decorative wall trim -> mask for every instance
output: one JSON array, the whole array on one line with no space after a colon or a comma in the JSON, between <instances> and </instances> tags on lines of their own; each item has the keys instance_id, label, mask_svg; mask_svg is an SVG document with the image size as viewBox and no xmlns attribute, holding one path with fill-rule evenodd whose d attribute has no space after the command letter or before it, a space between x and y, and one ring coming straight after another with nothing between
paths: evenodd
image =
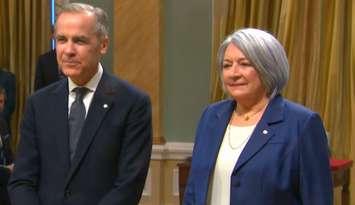
<instances>
[{"instance_id":1,"label":"decorative wall trim","mask_svg":"<svg viewBox=\"0 0 355 205\"><path fill-rule=\"evenodd\" d=\"M151 172L151 168L149 168L148 173L147 175L145 184L142 195L145 196L151 196L152 190L152 185L151 181L152 182L151 178L152 178Z\"/></svg>"},{"instance_id":2,"label":"decorative wall trim","mask_svg":"<svg viewBox=\"0 0 355 205\"><path fill-rule=\"evenodd\" d=\"M172 196L177 196L178 198L179 194L179 170L177 167L172 170L173 171L172 178Z\"/></svg>"},{"instance_id":3,"label":"decorative wall trim","mask_svg":"<svg viewBox=\"0 0 355 205\"><path fill-rule=\"evenodd\" d=\"M154 160L167 160L165 159L172 160L183 160L192 155L193 145L193 143L172 142L171 142L168 142L162 145L153 145L153 147L151 159Z\"/></svg>"}]
</instances>

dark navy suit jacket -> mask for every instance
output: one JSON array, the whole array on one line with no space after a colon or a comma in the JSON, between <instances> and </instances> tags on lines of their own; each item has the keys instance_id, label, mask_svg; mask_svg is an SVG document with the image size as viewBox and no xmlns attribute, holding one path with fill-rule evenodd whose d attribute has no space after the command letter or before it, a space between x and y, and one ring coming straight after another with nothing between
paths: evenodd
<instances>
[{"instance_id":1,"label":"dark navy suit jacket","mask_svg":"<svg viewBox=\"0 0 355 205\"><path fill-rule=\"evenodd\" d=\"M9 133L7 122L1 116L0 118L0 169L0 204L3 205L9 205L10 203L6 187L7 187L8 182L10 175L11 174L9 169L3 166L11 164L13 159L13 155L10 146L10 131Z\"/></svg>"},{"instance_id":2,"label":"dark navy suit jacket","mask_svg":"<svg viewBox=\"0 0 355 205\"><path fill-rule=\"evenodd\" d=\"M11 73L7 71L0 69L0 86L4 88L6 92L6 96L7 98L6 100L4 109L2 113L1 114L4 119L5 119L8 125L9 126L10 126L11 116L15 108L15 104L16 86L16 82L14 74Z\"/></svg>"},{"instance_id":3,"label":"dark navy suit jacket","mask_svg":"<svg viewBox=\"0 0 355 205\"><path fill-rule=\"evenodd\" d=\"M44 87L49 85L61 79L60 70L59 72L56 56L56 50L54 49L43 54L38 57L36 66L35 83L35 90L37 90Z\"/></svg>"},{"instance_id":4,"label":"dark navy suit jacket","mask_svg":"<svg viewBox=\"0 0 355 205\"><path fill-rule=\"evenodd\" d=\"M320 117L315 113L301 106L283 99L281 96L276 96L269 104L259 122L255 128L251 137L238 159L231 177L231 205L244 204L253 205L332 205L332 185L326 135ZM191 168L183 204L188 205L205 205L208 197L208 190L220 146L228 123L235 106L234 100L226 100L207 107L202 116L197 131L192 160Z\"/></svg>"},{"instance_id":5,"label":"dark navy suit jacket","mask_svg":"<svg viewBox=\"0 0 355 205\"><path fill-rule=\"evenodd\" d=\"M73 161L70 164L68 130L68 79L61 80L45 88L41 89L29 98L21 128L21 137L13 174L8 186L12 205L126 205L136 205L140 199L149 165L152 143L151 108L149 97L123 81L104 72L92 100Z\"/></svg>"}]
</instances>

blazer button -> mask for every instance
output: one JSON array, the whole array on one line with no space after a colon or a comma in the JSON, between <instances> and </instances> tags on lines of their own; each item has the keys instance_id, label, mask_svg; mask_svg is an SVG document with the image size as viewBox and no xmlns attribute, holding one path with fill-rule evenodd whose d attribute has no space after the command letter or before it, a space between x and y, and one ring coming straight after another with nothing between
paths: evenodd
<instances>
[{"instance_id":1,"label":"blazer button","mask_svg":"<svg viewBox=\"0 0 355 205\"><path fill-rule=\"evenodd\" d=\"M71 195L72 194L70 190L65 190L64 196L67 198L69 198Z\"/></svg>"}]
</instances>

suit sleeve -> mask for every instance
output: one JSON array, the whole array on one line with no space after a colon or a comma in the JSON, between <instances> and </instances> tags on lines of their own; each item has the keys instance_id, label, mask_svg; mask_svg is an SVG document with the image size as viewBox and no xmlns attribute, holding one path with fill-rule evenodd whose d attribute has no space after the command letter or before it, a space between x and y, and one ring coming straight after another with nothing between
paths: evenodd
<instances>
[{"instance_id":1,"label":"suit sleeve","mask_svg":"<svg viewBox=\"0 0 355 205\"><path fill-rule=\"evenodd\" d=\"M316 204L329 205L333 204L333 195L331 174L329 162L329 155L326 134L322 122L320 118L317 114L312 114L306 122L301 135L300 142L300 188L302 204L307 205L312 205Z\"/></svg>"},{"instance_id":2,"label":"suit sleeve","mask_svg":"<svg viewBox=\"0 0 355 205\"><path fill-rule=\"evenodd\" d=\"M8 133L5 137L7 138L3 140L4 146L3 145L4 151L4 152L6 160L6 165L8 165L12 163L13 161L13 153L11 149L11 143L10 145L11 139L10 133L9 135Z\"/></svg>"},{"instance_id":3,"label":"suit sleeve","mask_svg":"<svg viewBox=\"0 0 355 205\"><path fill-rule=\"evenodd\" d=\"M16 83L15 76L11 73L8 74L8 79L4 88L6 91L7 98L6 101L5 106L3 111L3 115L5 119L6 119L9 124L10 120L10 119L15 107L15 99L16 87Z\"/></svg>"},{"instance_id":4,"label":"suit sleeve","mask_svg":"<svg viewBox=\"0 0 355 205\"><path fill-rule=\"evenodd\" d=\"M42 57L41 55L38 59L36 66L35 77L34 89L35 91L41 88L42 87L43 87L44 82L43 77L44 79L43 72L43 66L44 68L42 61Z\"/></svg>"},{"instance_id":5,"label":"suit sleeve","mask_svg":"<svg viewBox=\"0 0 355 205\"><path fill-rule=\"evenodd\" d=\"M149 97L145 96L137 100L129 114L127 121L120 152L117 178L115 179L114 188L100 201L99 205L138 205L144 186L149 166L152 147L152 125L151 106Z\"/></svg>"},{"instance_id":6,"label":"suit sleeve","mask_svg":"<svg viewBox=\"0 0 355 205\"><path fill-rule=\"evenodd\" d=\"M27 104L25 114L22 122L21 129L21 138L16 158L15 163L14 171L11 177L9 182L8 189L12 205L40 205L38 196L37 192L39 175L39 169L40 163L38 146L37 146L34 116L34 109L31 103L30 99Z\"/></svg>"}]
</instances>

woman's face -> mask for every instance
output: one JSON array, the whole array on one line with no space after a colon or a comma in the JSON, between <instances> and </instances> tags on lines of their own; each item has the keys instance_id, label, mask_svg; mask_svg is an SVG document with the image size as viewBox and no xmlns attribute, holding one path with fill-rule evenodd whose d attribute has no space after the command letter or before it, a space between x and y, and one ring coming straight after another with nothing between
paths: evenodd
<instances>
[{"instance_id":1,"label":"woman's face","mask_svg":"<svg viewBox=\"0 0 355 205\"><path fill-rule=\"evenodd\" d=\"M250 62L240 50L239 48L232 43L230 43L226 49L224 56L223 62L222 73L223 83L226 90L234 99L241 102L247 100L251 100L257 98L262 98L267 96L266 90L259 77L259 74Z\"/></svg>"}]
</instances>

